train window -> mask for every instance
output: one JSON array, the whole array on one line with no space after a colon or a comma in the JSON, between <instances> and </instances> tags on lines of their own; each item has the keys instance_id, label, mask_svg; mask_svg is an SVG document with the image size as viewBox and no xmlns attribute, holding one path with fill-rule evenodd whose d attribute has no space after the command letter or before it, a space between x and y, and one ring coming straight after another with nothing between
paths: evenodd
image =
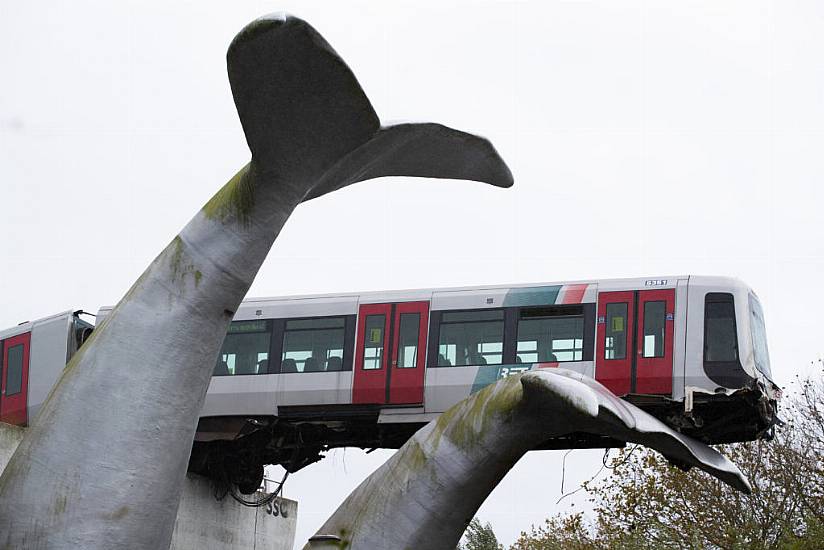
<instances>
[{"instance_id":1,"label":"train window","mask_svg":"<svg viewBox=\"0 0 824 550\"><path fill-rule=\"evenodd\" d=\"M759 301L754 295L750 294L749 299L751 318L751 334L753 342L754 356L755 365L757 369L767 376L771 378L771 371L766 336L766 332L763 312Z\"/></svg>"},{"instance_id":2,"label":"train window","mask_svg":"<svg viewBox=\"0 0 824 550\"><path fill-rule=\"evenodd\" d=\"M20 393L22 389L22 382L24 366L24 346L21 344L8 348L8 359L6 375L5 392L5 397Z\"/></svg>"},{"instance_id":3,"label":"train window","mask_svg":"<svg viewBox=\"0 0 824 550\"><path fill-rule=\"evenodd\" d=\"M345 338L345 317L326 317L325 318L291 319L286 321L284 330L281 363L281 373L338 371L342 370Z\"/></svg>"},{"instance_id":4,"label":"train window","mask_svg":"<svg viewBox=\"0 0 824 550\"><path fill-rule=\"evenodd\" d=\"M401 313L400 318L398 351L397 368L415 368L417 365L417 359L420 324L420 313Z\"/></svg>"},{"instance_id":5,"label":"train window","mask_svg":"<svg viewBox=\"0 0 824 550\"><path fill-rule=\"evenodd\" d=\"M384 345L384 337L386 316L383 313L378 315L369 315L366 317L364 334L364 353L363 370L378 370L382 368L382 364Z\"/></svg>"},{"instance_id":6,"label":"train window","mask_svg":"<svg viewBox=\"0 0 824 550\"><path fill-rule=\"evenodd\" d=\"M737 335L734 300L732 294L724 293L707 293L705 300L705 307L704 362L738 362L738 356Z\"/></svg>"},{"instance_id":7,"label":"train window","mask_svg":"<svg viewBox=\"0 0 824 550\"><path fill-rule=\"evenodd\" d=\"M666 301L648 301L644 303L643 340L642 357L649 358L664 357L665 341Z\"/></svg>"},{"instance_id":8,"label":"train window","mask_svg":"<svg viewBox=\"0 0 824 550\"><path fill-rule=\"evenodd\" d=\"M517 355L516 361L523 363L558 362L581 361L583 354L584 324L583 310L579 305L568 308L525 308L521 310L518 324Z\"/></svg>"},{"instance_id":9,"label":"train window","mask_svg":"<svg viewBox=\"0 0 824 550\"><path fill-rule=\"evenodd\" d=\"M217 376L236 375L263 374L268 373L269 352L271 337L271 325L269 320L256 320L254 321L235 321L231 323L222 347L213 375Z\"/></svg>"},{"instance_id":10,"label":"train window","mask_svg":"<svg viewBox=\"0 0 824 550\"><path fill-rule=\"evenodd\" d=\"M628 328L628 303L607 303L606 308L605 354L604 358L608 360L622 359L626 359L626 355Z\"/></svg>"},{"instance_id":11,"label":"train window","mask_svg":"<svg viewBox=\"0 0 824 550\"><path fill-rule=\"evenodd\" d=\"M441 316L438 351L438 366L496 365L502 363L503 354L504 314L503 310L473 310L475 311L444 312Z\"/></svg>"}]
</instances>

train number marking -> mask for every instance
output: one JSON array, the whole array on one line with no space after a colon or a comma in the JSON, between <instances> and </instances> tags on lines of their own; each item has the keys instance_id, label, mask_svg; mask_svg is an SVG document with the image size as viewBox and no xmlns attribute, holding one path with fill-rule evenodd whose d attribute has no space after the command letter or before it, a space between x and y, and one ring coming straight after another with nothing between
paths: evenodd
<instances>
[{"instance_id":1,"label":"train number marking","mask_svg":"<svg viewBox=\"0 0 824 550\"><path fill-rule=\"evenodd\" d=\"M511 375L518 374L530 370L529 366L524 367L522 366L517 366L513 367L501 367L499 372L498 379L502 379L507 377Z\"/></svg>"}]
</instances>

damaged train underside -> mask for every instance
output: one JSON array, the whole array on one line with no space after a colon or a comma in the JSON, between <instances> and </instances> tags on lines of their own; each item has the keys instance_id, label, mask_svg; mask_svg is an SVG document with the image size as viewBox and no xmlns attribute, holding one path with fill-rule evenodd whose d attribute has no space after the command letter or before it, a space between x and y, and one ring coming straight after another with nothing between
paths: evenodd
<instances>
[{"instance_id":1,"label":"damaged train underside","mask_svg":"<svg viewBox=\"0 0 824 550\"><path fill-rule=\"evenodd\" d=\"M398 449L426 424L422 422L378 423L381 406L350 406L340 406L284 408L279 416L201 418L189 463L189 471L206 476L219 484L236 486L241 493L251 494L261 486L265 465L279 465L292 474L324 458L324 453L334 448L353 447L371 451L377 449ZM695 394L692 411L685 412L683 404L659 396L629 395L625 399L678 432L710 445L772 438L773 427L777 420L775 404L757 389L745 389L729 396ZM600 434L573 431L544 441L532 450L550 450L600 448L623 448L625 442ZM757 417L752 414L753 409L762 412Z\"/></svg>"}]
</instances>

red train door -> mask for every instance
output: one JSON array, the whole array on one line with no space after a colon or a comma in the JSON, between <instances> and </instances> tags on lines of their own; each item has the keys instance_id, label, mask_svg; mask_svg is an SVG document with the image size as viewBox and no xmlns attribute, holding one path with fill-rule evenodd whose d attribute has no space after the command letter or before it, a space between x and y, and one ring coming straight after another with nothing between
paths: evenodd
<instances>
[{"instance_id":1,"label":"red train door","mask_svg":"<svg viewBox=\"0 0 824 550\"><path fill-rule=\"evenodd\" d=\"M675 304L674 289L639 291L637 311L637 360L635 372L635 384L634 393L645 394L672 394L674 324Z\"/></svg>"},{"instance_id":2,"label":"red train door","mask_svg":"<svg viewBox=\"0 0 824 550\"><path fill-rule=\"evenodd\" d=\"M631 392L633 353L634 306L635 297L633 290L623 292L600 292L598 298L596 358L595 379L617 395L622 396Z\"/></svg>"},{"instance_id":3,"label":"red train door","mask_svg":"<svg viewBox=\"0 0 824 550\"><path fill-rule=\"evenodd\" d=\"M386 350L390 348L389 332L388 328L391 321L392 304L369 304L360 306L358 323L355 358L352 402L358 404L386 403L387 369L388 360Z\"/></svg>"},{"instance_id":4,"label":"red train door","mask_svg":"<svg viewBox=\"0 0 824 550\"><path fill-rule=\"evenodd\" d=\"M395 305L394 324L394 332L391 367L389 377L388 404L414 404L423 403L424 391L426 344L429 302L406 302Z\"/></svg>"},{"instance_id":5,"label":"red train door","mask_svg":"<svg viewBox=\"0 0 824 550\"><path fill-rule=\"evenodd\" d=\"M27 393L30 346L30 333L26 333L4 340L2 348L2 372L0 378L0 421L12 424L21 425L27 425Z\"/></svg>"},{"instance_id":6,"label":"red train door","mask_svg":"<svg viewBox=\"0 0 824 550\"><path fill-rule=\"evenodd\" d=\"M352 402L356 404L418 404L423 402L425 357L429 302L405 302L396 304L368 304L360 306L356 344Z\"/></svg>"},{"instance_id":7,"label":"red train door","mask_svg":"<svg viewBox=\"0 0 824 550\"><path fill-rule=\"evenodd\" d=\"M675 293L674 289L601 292L598 299L596 359L596 379L618 396L622 396L630 393L667 395L672 393L672 381Z\"/></svg>"}]
</instances>

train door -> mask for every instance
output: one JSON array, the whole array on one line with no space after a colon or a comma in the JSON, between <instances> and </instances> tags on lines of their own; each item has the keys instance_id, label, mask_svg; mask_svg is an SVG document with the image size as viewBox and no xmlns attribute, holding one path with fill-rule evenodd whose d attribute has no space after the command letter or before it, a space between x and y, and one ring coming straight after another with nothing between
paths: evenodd
<instances>
[{"instance_id":1,"label":"train door","mask_svg":"<svg viewBox=\"0 0 824 550\"><path fill-rule=\"evenodd\" d=\"M618 396L631 393L667 395L672 393L673 341L674 333L675 293L674 289L601 292L598 298L596 359L596 379Z\"/></svg>"},{"instance_id":2,"label":"train door","mask_svg":"<svg viewBox=\"0 0 824 550\"><path fill-rule=\"evenodd\" d=\"M2 372L0 378L0 421L18 425L27 425L27 419L28 370L30 350L30 332L5 339L2 346Z\"/></svg>"},{"instance_id":3,"label":"train door","mask_svg":"<svg viewBox=\"0 0 824 550\"><path fill-rule=\"evenodd\" d=\"M634 393L667 395L672 393L674 325L675 307L675 289L664 289L662 290L646 290L638 292L637 321L637 359L635 371L635 384Z\"/></svg>"},{"instance_id":4,"label":"train door","mask_svg":"<svg viewBox=\"0 0 824 550\"><path fill-rule=\"evenodd\" d=\"M357 335L352 402L356 404L391 404L395 405L418 404L423 403L426 340L429 306L429 302L404 302L395 304L366 304L360 306Z\"/></svg>"}]
</instances>

